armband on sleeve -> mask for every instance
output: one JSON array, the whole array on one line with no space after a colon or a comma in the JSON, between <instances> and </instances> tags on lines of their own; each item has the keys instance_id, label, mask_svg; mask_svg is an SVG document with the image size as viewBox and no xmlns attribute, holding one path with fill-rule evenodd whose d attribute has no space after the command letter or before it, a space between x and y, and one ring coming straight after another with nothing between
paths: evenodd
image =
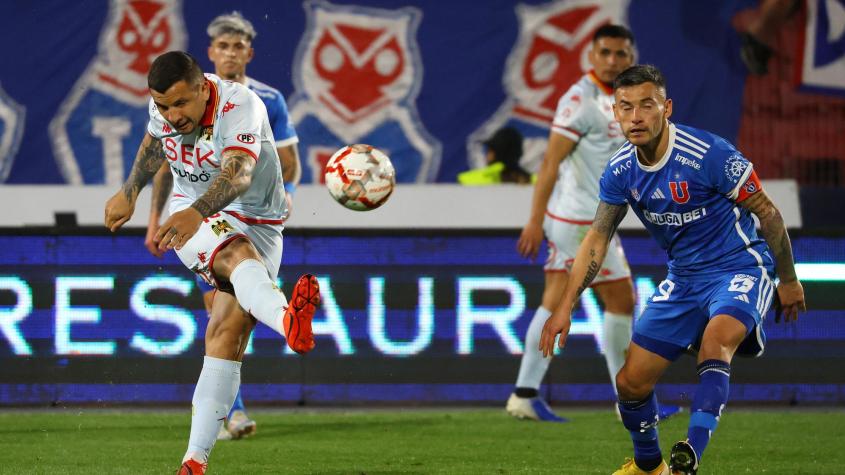
<instances>
[{"instance_id":1,"label":"armband on sleeve","mask_svg":"<svg viewBox=\"0 0 845 475\"><path fill-rule=\"evenodd\" d=\"M739 203L743 201L752 195L756 193L762 189L761 183L755 171L752 170L751 174L743 184L739 187L735 201Z\"/></svg>"}]
</instances>

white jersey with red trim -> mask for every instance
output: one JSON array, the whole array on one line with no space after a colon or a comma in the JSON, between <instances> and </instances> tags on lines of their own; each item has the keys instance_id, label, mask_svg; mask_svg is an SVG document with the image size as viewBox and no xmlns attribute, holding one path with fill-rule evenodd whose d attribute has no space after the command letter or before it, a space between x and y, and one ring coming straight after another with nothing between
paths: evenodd
<instances>
[{"instance_id":1,"label":"white jersey with red trim","mask_svg":"<svg viewBox=\"0 0 845 475\"><path fill-rule=\"evenodd\" d=\"M224 208L224 211L244 221L254 223L281 224L286 214L281 168L265 105L257 94L241 84L224 80L212 74L205 74L210 90L210 95L206 110L196 130L189 135L182 135L160 114L152 99L149 106L148 134L162 141L164 151L174 177L173 196L181 201L188 200L192 202L204 194L219 174L222 155L226 150L240 150L253 157L256 163L249 189Z\"/></svg>"},{"instance_id":2,"label":"white jersey with red trim","mask_svg":"<svg viewBox=\"0 0 845 475\"><path fill-rule=\"evenodd\" d=\"M614 100L611 88L591 73L586 74L578 81L560 98L551 127L552 131L576 142L575 148L562 162L559 169L558 178L547 206L547 213L553 218L587 224L593 220L598 205L599 181L609 159L625 141L620 128L614 117L612 107Z\"/></svg>"}]
</instances>

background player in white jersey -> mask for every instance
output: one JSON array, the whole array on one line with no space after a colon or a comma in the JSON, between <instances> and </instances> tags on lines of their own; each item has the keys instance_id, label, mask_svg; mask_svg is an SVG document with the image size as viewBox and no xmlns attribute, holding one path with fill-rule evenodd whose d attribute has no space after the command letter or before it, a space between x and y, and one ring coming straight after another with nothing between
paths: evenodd
<instances>
[{"instance_id":1,"label":"background player in white jersey","mask_svg":"<svg viewBox=\"0 0 845 475\"><path fill-rule=\"evenodd\" d=\"M113 233L131 218L139 192L166 161L174 176L174 197L170 205L171 214L154 237L161 249L174 249L183 264L220 290L215 293L205 337L205 361L194 393L190 440L179 474L203 474L220 427L228 414L239 388L241 360L256 319L286 337L288 347L301 354L314 348L311 322L320 299L317 278L306 273L295 284L289 303L273 282L279 270L282 250L282 225L286 210L280 165L265 107L257 95L244 86L212 75L204 76L197 62L187 53L176 51L163 54L153 62L147 79L150 92L149 123L128 179L119 191L106 203L105 224Z\"/></svg>"},{"instance_id":2,"label":"background player in white jersey","mask_svg":"<svg viewBox=\"0 0 845 475\"><path fill-rule=\"evenodd\" d=\"M549 136L547 149L535 184L530 217L518 240L518 252L525 257L536 258L544 233L548 241L549 255L545 264L545 286L541 303L528 327L525 346L515 390L507 402L506 410L515 417L558 422L565 421L553 413L537 392L550 362L537 349L543 324L557 305L567 284L568 274L580 243L589 228L598 203L598 181L609 157L623 144L624 138L613 116L612 80L634 62L634 37L626 27L606 24L595 31L588 59L593 67L560 98ZM602 345L612 382L624 361L624 354L631 336L631 320L635 303L630 271L618 237L614 237L605 263L593 286L604 306ZM667 407L665 416L677 411L677 407Z\"/></svg>"},{"instance_id":3,"label":"background player in white jersey","mask_svg":"<svg viewBox=\"0 0 845 475\"><path fill-rule=\"evenodd\" d=\"M254 56L253 41L257 34L252 24L237 11L215 17L206 28L210 41L208 56L215 68L215 74L224 79L244 84L258 95L267 108L268 117L276 143L277 152L281 161L285 193L289 217L292 207L292 196L301 175L301 167L297 148L298 138L289 116L285 98L279 91L246 75L246 67ZM152 202L145 245L150 252L159 257L163 253L152 239L158 231L160 218L172 188L172 176L168 164L164 164L153 180ZM220 428L218 439L237 439L254 434L258 424L248 416L239 390L226 424ZM214 289L197 276L197 284L203 294L203 300L206 310L210 313Z\"/></svg>"},{"instance_id":4,"label":"background player in white jersey","mask_svg":"<svg viewBox=\"0 0 845 475\"><path fill-rule=\"evenodd\" d=\"M630 206L651 235L668 253L668 272L637 321L625 363L616 378L622 422L631 435L635 456L613 474L616 475L696 475L702 456L728 402L731 361L735 354L762 355L765 342L763 319L776 293L788 321L796 319L799 310L805 309L803 289L796 276L790 242L781 214L765 193L752 164L728 141L706 131L671 123L672 101L667 98L665 81L657 67L636 65L621 73L615 81L615 114L628 141L609 161L600 181L600 201L592 226L581 245L571 271L573 282L544 326L539 346L545 355L552 355L555 337L560 334L559 346L564 347L571 323L571 311L578 296L598 274L615 230ZM687 438L673 445L669 465L663 460L658 439L658 410L654 386L671 363L689 349L697 349L699 382L692 400ZM759 220L760 232L756 230L754 216ZM781 282L772 281L775 273Z\"/></svg>"}]
</instances>

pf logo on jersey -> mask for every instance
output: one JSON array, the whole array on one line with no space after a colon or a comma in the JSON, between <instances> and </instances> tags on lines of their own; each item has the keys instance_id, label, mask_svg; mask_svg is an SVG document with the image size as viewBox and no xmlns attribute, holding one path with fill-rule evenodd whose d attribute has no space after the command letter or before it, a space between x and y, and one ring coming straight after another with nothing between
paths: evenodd
<instances>
[{"instance_id":1,"label":"pf logo on jersey","mask_svg":"<svg viewBox=\"0 0 845 475\"><path fill-rule=\"evenodd\" d=\"M25 108L16 102L6 94L4 90L0 86L0 183L5 182L11 170L14 158L20 145L23 134L25 121Z\"/></svg>"},{"instance_id":2,"label":"pf logo on jersey","mask_svg":"<svg viewBox=\"0 0 845 475\"><path fill-rule=\"evenodd\" d=\"M308 20L306 28L297 50L293 73L296 90L290 101L290 117L296 126L300 149L305 156L302 180L316 183L322 180L324 167L331 155L340 147L349 143L371 143L388 153L396 168L396 180L402 182L419 182L432 181L436 175L440 157L440 144L426 130L418 118L415 101L422 82L422 64L416 39L416 31L422 15L418 9L409 7L389 10L354 6L341 6L322 1L307 1L304 5Z\"/></svg>"},{"instance_id":3,"label":"pf logo on jersey","mask_svg":"<svg viewBox=\"0 0 845 475\"><path fill-rule=\"evenodd\" d=\"M256 142L255 136L251 134L240 134L236 136L236 138L239 142L246 144L252 144Z\"/></svg>"},{"instance_id":4,"label":"pf logo on jersey","mask_svg":"<svg viewBox=\"0 0 845 475\"><path fill-rule=\"evenodd\" d=\"M110 0L109 14L100 36L97 54L73 87L49 125L53 151L65 180L72 184L103 184L120 185L131 168L136 150L123 147L126 138L143 136L148 119L148 96L146 76L154 58L168 50L185 50L185 27L182 20L180 0Z\"/></svg>"},{"instance_id":5,"label":"pf logo on jersey","mask_svg":"<svg viewBox=\"0 0 845 475\"><path fill-rule=\"evenodd\" d=\"M467 146L470 165L474 167L486 165L482 142L501 127L514 126L525 136L522 164L531 171L539 167L546 145L550 124L553 119L557 102L563 93L590 68L587 56L595 30L606 23L621 23L629 0L577 0L537 5L518 4L516 8L520 33L506 63L503 81L508 98L490 119L468 137Z\"/></svg>"}]
</instances>

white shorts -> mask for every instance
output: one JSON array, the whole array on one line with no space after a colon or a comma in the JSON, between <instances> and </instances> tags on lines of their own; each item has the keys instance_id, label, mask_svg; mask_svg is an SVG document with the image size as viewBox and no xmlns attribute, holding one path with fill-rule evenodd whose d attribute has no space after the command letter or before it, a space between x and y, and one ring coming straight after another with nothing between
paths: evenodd
<instances>
[{"instance_id":1,"label":"white shorts","mask_svg":"<svg viewBox=\"0 0 845 475\"><path fill-rule=\"evenodd\" d=\"M543 269L547 272L570 272L580 245L591 225L572 223L551 217L547 214L544 220L543 228L548 242L548 256ZM609 243L603 266L593 281L593 285L605 282L610 282L630 278L631 274L621 243L616 233Z\"/></svg>"},{"instance_id":2,"label":"white shorts","mask_svg":"<svg viewBox=\"0 0 845 475\"><path fill-rule=\"evenodd\" d=\"M238 238L246 237L258 251L271 279L275 280L279 271L282 255L283 245L282 232L283 226L275 224L249 224L245 223L234 216L222 211L211 216L202 222L196 234L176 253L186 267L200 276L209 284L219 289L231 290L231 286L228 282L220 283L213 275L212 271L214 259L217 252L230 242ZM185 208L191 204L173 200L170 209L171 214Z\"/></svg>"}]
</instances>

